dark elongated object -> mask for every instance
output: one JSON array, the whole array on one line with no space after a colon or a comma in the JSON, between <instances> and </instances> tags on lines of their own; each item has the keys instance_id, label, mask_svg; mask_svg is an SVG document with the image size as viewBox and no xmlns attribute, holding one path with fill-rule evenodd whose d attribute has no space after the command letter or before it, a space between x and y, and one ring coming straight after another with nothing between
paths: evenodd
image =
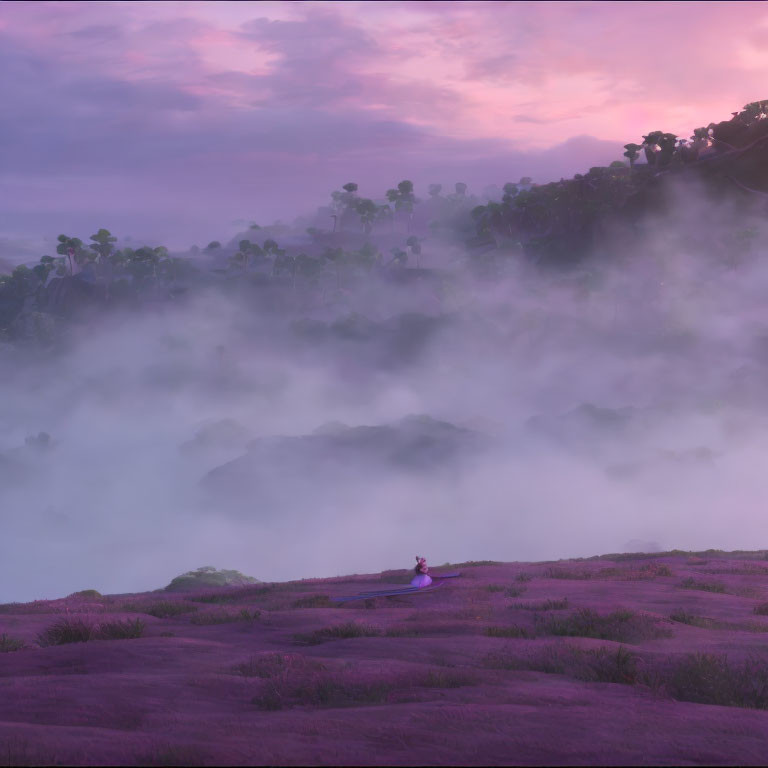
<instances>
[{"instance_id":1,"label":"dark elongated object","mask_svg":"<svg viewBox=\"0 0 768 768\"><path fill-rule=\"evenodd\" d=\"M397 589L370 591L362 592L352 596L346 596L331 598L331 602L344 602L353 600L368 599L379 597L406 595L424 592L434 590L446 582L440 581L431 586L427 587L415 587L411 586ZM434 579L441 579L454 578L460 576L460 572L445 574L432 574Z\"/></svg>"},{"instance_id":2,"label":"dark elongated object","mask_svg":"<svg viewBox=\"0 0 768 768\"><path fill-rule=\"evenodd\" d=\"M409 587L393 588L388 590L368 591L358 593L356 596L363 597L373 597L401 593L408 593L422 590L429 587L425 587L407 586Z\"/></svg>"},{"instance_id":3,"label":"dark elongated object","mask_svg":"<svg viewBox=\"0 0 768 768\"><path fill-rule=\"evenodd\" d=\"M373 593L361 594L350 596L337 597L331 598L331 602L344 602L356 600L373 599L377 597L396 596L402 596L414 594L419 594L433 591L441 586L443 586L444 582L440 582L432 586L419 588L417 587L412 587L405 589Z\"/></svg>"}]
</instances>

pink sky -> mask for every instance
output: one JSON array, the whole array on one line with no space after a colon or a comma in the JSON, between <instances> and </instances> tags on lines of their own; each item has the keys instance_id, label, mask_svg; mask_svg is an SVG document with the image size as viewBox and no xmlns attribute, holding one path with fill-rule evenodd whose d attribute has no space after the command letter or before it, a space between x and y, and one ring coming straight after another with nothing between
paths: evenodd
<instances>
[{"instance_id":1,"label":"pink sky","mask_svg":"<svg viewBox=\"0 0 768 768\"><path fill-rule=\"evenodd\" d=\"M0 4L0 195L11 203L0 221L0 236L55 234L52 229L97 224L169 236L185 228L182 242L221 235L231 220L286 218L325 203L331 190L352 179L359 182L363 193L376 197L404 177L417 184L466 182L476 189L530 175L543 182L619 158L622 145L655 128L688 136L694 127L725 118L748 102L768 96L768 4L730 1L709 3L625 2L214 2L7 2Z\"/></svg>"}]
</instances>

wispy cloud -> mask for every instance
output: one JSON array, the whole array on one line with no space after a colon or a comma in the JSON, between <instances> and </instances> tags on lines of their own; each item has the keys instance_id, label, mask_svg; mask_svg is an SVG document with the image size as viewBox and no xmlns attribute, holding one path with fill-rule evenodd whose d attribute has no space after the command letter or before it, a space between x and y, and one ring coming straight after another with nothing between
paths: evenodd
<instances>
[{"instance_id":1,"label":"wispy cloud","mask_svg":"<svg viewBox=\"0 0 768 768\"><path fill-rule=\"evenodd\" d=\"M502 168L546 180L575 172L570 162L556 169L551 161L573 136L591 136L597 155L583 158L583 167L613 160L621 145L656 127L685 134L695 126L724 116L760 94L768 68L768 53L764 41L768 10L762 3L711 3L696 7L675 3L314 2L300 3L71 3L0 3L0 94L4 108L0 117L0 184L11 190L17 177L45 179L90 175L92 183L57 192L62 207L105 211L100 184L119 175L124 191L110 202L117 206L139 195L154 210L170 196L199 204L199 190L189 190L191 178L218 196L209 208L232 208L233 217L244 214L240 203L247 194L249 213L260 206L268 217L305 208L354 171L386 189L400 176L439 181L484 168L492 175L483 181L503 183L492 171Z\"/></svg>"}]
</instances>

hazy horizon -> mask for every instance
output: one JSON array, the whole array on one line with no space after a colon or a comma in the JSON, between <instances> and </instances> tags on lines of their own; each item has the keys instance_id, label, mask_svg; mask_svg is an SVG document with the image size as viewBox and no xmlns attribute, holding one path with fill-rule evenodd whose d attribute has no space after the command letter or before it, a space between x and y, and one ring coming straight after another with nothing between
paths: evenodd
<instances>
[{"instance_id":1,"label":"hazy horizon","mask_svg":"<svg viewBox=\"0 0 768 768\"><path fill-rule=\"evenodd\" d=\"M541 184L620 159L623 145L656 128L688 136L694 127L725 118L760 93L768 60L763 40L768 18L764 3L709 3L692 10L684 4L562 2L360 2L159 3L7 2L0 4L0 92L5 107L0 128L0 237L37 243L62 233L86 237L98 227L182 249L224 237L238 218L265 224L314 212L342 184L355 180L365 196L378 197L405 177L424 195L427 184L466 182L474 192L528 175ZM647 57L647 39L654 40L654 57Z\"/></svg>"}]
</instances>

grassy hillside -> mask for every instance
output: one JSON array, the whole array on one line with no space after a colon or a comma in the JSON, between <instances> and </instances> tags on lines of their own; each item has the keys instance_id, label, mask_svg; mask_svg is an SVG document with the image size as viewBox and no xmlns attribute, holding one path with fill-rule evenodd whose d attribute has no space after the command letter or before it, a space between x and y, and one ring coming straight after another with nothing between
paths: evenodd
<instances>
[{"instance_id":1,"label":"grassy hillside","mask_svg":"<svg viewBox=\"0 0 768 768\"><path fill-rule=\"evenodd\" d=\"M462 574L434 592L334 604L329 599L401 582L407 571L282 583L244 585L176 594L99 595L94 589L57 600L0 606L0 673L7 692L0 699L0 749L8 764L253 765L659 764L678 765L763 764L768 745L768 654L768 564L763 553L725 552L626 555L544 563L466 563L449 566Z\"/></svg>"}]
</instances>

